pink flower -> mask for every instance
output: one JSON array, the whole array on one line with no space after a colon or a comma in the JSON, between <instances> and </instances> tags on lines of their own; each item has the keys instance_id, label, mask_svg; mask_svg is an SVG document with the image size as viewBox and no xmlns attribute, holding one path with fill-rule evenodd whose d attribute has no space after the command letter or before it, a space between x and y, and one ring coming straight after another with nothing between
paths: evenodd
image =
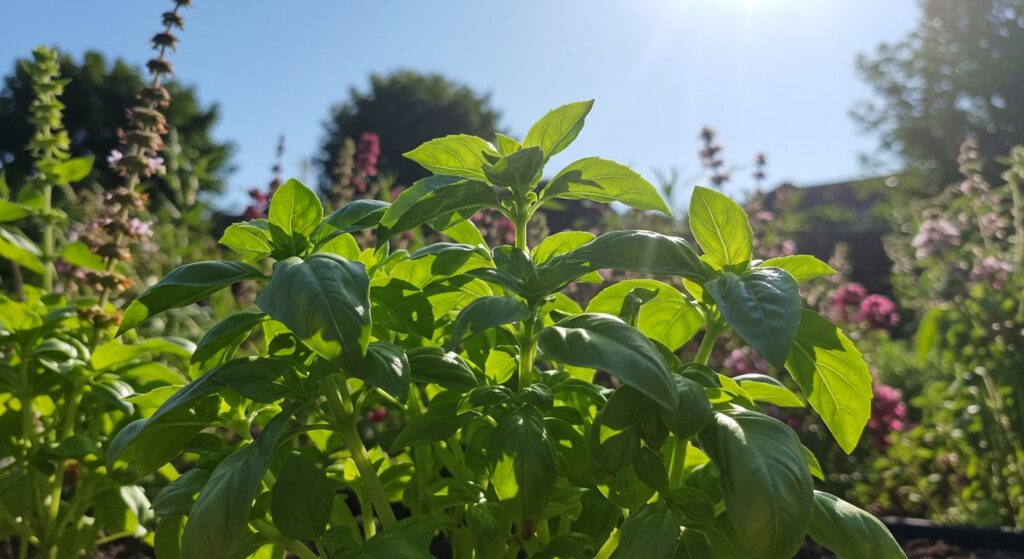
<instances>
[{"instance_id":1,"label":"pink flower","mask_svg":"<svg viewBox=\"0 0 1024 559\"><path fill-rule=\"evenodd\" d=\"M151 227L152 223L140 220L137 218L130 218L127 223L127 233L132 236L139 239L149 238L153 235L153 231Z\"/></svg>"},{"instance_id":2,"label":"pink flower","mask_svg":"<svg viewBox=\"0 0 1024 559\"><path fill-rule=\"evenodd\" d=\"M873 388L874 396L872 402L872 412L867 427L875 439L875 447L881 449L887 448L890 444L889 434L893 432L902 432L908 428L906 405L903 400L902 392L895 388L884 384L876 380Z\"/></svg>"},{"instance_id":3,"label":"pink flower","mask_svg":"<svg viewBox=\"0 0 1024 559\"><path fill-rule=\"evenodd\" d=\"M970 280L977 281L990 282L994 288L1001 289L1012 269L1011 263L993 256L987 256L976 261L973 266L970 273Z\"/></svg>"},{"instance_id":4,"label":"pink flower","mask_svg":"<svg viewBox=\"0 0 1024 559\"><path fill-rule=\"evenodd\" d=\"M961 233L958 227L946 219L939 218L925 221L921 226L917 234L913 239L911 243L916 250L916 257L921 259L940 254L947 249L960 244Z\"/></svg>"},{"instance_id":5,"label":"pink flower","mask_svg":"<svg viewBox=\"0 0 1024 559\"><path fill-rule=\"evenodd\" d=\"M867 290L863 285L855 282L851 282L840 286L832 293L832 302L834 307L834 311L839 320L848 320L848 307L858 307L867 295Z\"/></svg>"},{"instance_id":6,"label":"pink flower","mask_svg":"<svg viewBox=\"0 0 1024 559\"><path fill-rule=\"evenodd\" d=\"M864 322L876 329L888 329L898 324L900 316L896 311L896 306L894 302L886 296L877 294L873 294L866 297L862 300L855 318L860 321Z\"/></svg>"},{"instance_id":7,"label":"pink flower","mask_svg":"<svg viewBox=\"0 0 1024 559\"><path fill-rule=\"evenodd\" d=\"M376 176L378 171L376 167L380 152L380 139L379 135L373 132L364 132L361 136L354 157L354 163L357 168L368 176Z\"/></svg>"},{"instance_id":8,"label":"pink flower","mask_svg":"<svg viewBox=\"0 0 1024 559\"><path fill-rule=\"evenodd\" d=\"M113 170L117 165L123 157L123 153L119 150L113 149L110 153L106 159L107 163Z\"/></svg>"},{"instance_id":9,"label":"pink flower","mask_svg":"<svg viewBox=\"0 0 1024 559\"><path fill-rule=\"evenodd\" d=\"M723 362L724 367L735 375L739 375L757 373L764 374L769 371L769 365L765 360L755 353L748 347L741 347L733 350L726 358Z\"/></svg>"}]
</instances>

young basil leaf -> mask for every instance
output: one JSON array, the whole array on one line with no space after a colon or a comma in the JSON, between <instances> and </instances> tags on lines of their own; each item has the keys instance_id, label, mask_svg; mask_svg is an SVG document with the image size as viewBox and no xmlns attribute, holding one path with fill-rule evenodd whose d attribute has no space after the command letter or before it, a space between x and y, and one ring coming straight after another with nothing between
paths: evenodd
<instances>
[{"instance_id":1,"label":"young basil leaf","mask_svg":"<svg viewBox=\"0 0 1024 559\"><path fill-rule=\"evenodd\" d=\"M334 496L334 490L323 469L314 464L309 458L297 453L293 453L288 455L277 474L277 479L271 491L271 513L275 526L284 536L298 540L305 540L317 538L323 534L330 518Z\"/></svg>"},{"instance_id":2,"label":"young basil leaf","mask_svg":"<svg viewBox=\"0 0 1024 559\"><path fill-rule=\"evenodd\" d=\"M655 291L655 295L639 308L636 324L636 328L652 339L661 343L673 351L679 348L693 337L703 325L704 319L700 312L686 297L675 288L665 283L648 279L623 280L606 288L597 294L588 304L586 312L595 313L618 314L630 292L636 289L646 289Z\"/></svg>"},{"instance_id":3,"label":"young basil leaf","mask_svg":"<svg viewBox=\"0 0 1024 559\"><path fill-rule=\"evenodd\" d=\"M38 274L44 273L45 267L41 259L42 252L31 240L18 231L0 227L0 257Z\"/></svg>"},{"instance_id":4,"label":"young basil leaf","mask_svg":"<svg viewBox=\"0 0 1024 559\"><path fill-rule=\"evenodd\" d=\"M464 393L478 386L479 382L469 365L456 353L446 351L440 347L425 346L408 350L407 354L411 369L413 381L435 384L445 389L459 393Z\"/></svg>"},{"instance_id":5,"label":"young basil leaf","mask_svg":"<svg viewBox=\"0 0 1024 559\"><path fill-rule=\"evenodd\" d=\"M596 237L593 233L582 231L562 231L546 237L532 249L530 255L533 260L538 266L557 256L564 254L589 242Z\"/></svg>"},{"instance_id":6,"label":"young basil leaf","mask_svg":"<svg viewBox=\"0 0 1024 559\"><path fill-rule=\"evenodd\" d=\"M500 155L507 156L512 154L522 149L522 145L519 141L515 139L500 133L495 133L495 144Z\"/></svg>"},{"instance_id":7,"label":"young basil leaf","mask_svg":"<svg viewBox=\"0 0 1024 559\"><path fill-rule=\"evenodd\" d=\"M369 340L370 326L369 281L363 266L334 256L320 254L311 256L305 260L293 257L277 263L270 285L257 296L256 304L271 317L283 323L307 346L323 358L336 362L344 355L349 359L364 355Z\"/></svg>"},{"instance_id":8,"label":"young basil leaf","mask_svg":"<svg viewBox=\"0 0 1024 559\"><path fill-rule=\"evenodd\" d=\"M254 358L235 359L219 366L183 387L166 400L149 418L136 420L130 423L118 432L107 448L107 461L108 469L113 469L113 464L132 443L147 431L162 424L164 417L189 406L198 400L215 392L225 386L220 377L233 378L245 378L252 370L266 367L272 370L282 371L284 367L289 367L286 362L271 358ZM195 433L204 427L201 425L196 428Z\"/></svg>"},{"instance_id":9,"label":"young basil leaf","mask_svg":"<svg viewBox=\"0 0 1024 559\"><path fill-rule=\"evenodd\" d=\"M814 490L814 510L809 532L812 539L844 559L906 559L906 555L884 524L872 515L833 495Z\"/></svg>"},{"instance_id":10,"label":"young basil leaf","mask_svg":"<svg viewBox=\"0 0 1024 559\"><path fill-rule=\"evenodd\" d=\"M576 138L584 126L585 118L592 108L594 100L570 103L548 112L530 128L523 142L524 147L538 147L544 152L546 160L568 147Z\"/></svg>"},{"instance_id":11,"label":"young basil leaf","mask_svg":"<svg viewBox=\"0 0 1024 559\"><path fill-rule=\"evenodd\" d=\"M689 224L693 234L709 262L718 270L727 266L744 264L752 259L752 243L753 233L746 214L743 208L726 196L713 190L697 186L692 195L689 210Z\"/></svg>"},{"instance_id":12,"label":"young basil leaf","mask_svg":"<svg viewBox=\"0 0 1024 559\"><path fill-rule=\"evenodd\" d=\"M546 357L565 364L604 370L617 377L624 383L638 390L667 409L675 409L678 401L675 386L663 357L655 346L641 333L614 316L602 314L582 314L567 318L542 331L539 337L539 347Z\"/></svg>"},{"instance_id":13,"label":"young basil leaf","mask_svg":"<svg viewBox=\"0 0 1024 559\"><path fill-rule=\"evenodd\" d=\"M63 161L53 167L51 171L53 183L59 185L64 185L80 181L86 178L93 169L94 159L92 154L87 156L77 157Z\"/></svg>"},{"instance_id":14,"label":"young basil leaf","mask_svg":"<svg viewBox=\"0 0 1024 559\"><path fill-rule=\"evenodd\" d=\"M119 336L133 329L155 315L170 309L183 307L199 301L231 285L245 280L266 278L259 270L245 263L224 261L207 261L187 264L177 268L156 284L143 291L126 309L116 335Z\"/></svg>"},{"instance_id":15,"label":"young basil leaf","mask_svg":"<svg viewBox=\"0 0 1024 559\"><path fill-rule=\"evenodd\" d=\"M800 323L793 346L786 361L786 367L814 410L820 415L842 449L849 454L853 451L871 414L872 382L869 368L852 342L831 322L811 310L804 310L801 315Z\"/></svg>"},{"instance_id":16,"label":"young basil leaf","mask_svg":"<svg viewBox=\"0 0 1024 559\"><path fill-rule=\"evenodd\" d=\"M172 482L160 489L152 504L153 511L157 515L162 517L187 514L193 506L194 498L209 479L211 472L205 469L195 468L185 472Z\"/></svg>"},{"instance_id":17,"label":"young basil leaf","mask_svg":"<svg viewBox=\"0 0 1024 559\"><path fill-rule=\"evenodd\" d=\"M200 340L191 356L190 363L195 364L200 364L202 370L211 365L220 365L231 357L238 348L250 335L253 329L267 317L264 313L256 312L240 312L232 315L218 323L208 330Z\"/></svg>"},{"instance_id":18,"label":"young basil leaf","mask_svg":"<svg viewBox=\"0 0 1024 559\"><path fill-rule=\"evenodd\" d=\"M0 223L4 223L18 220L33 214L33 209L25 205L3 199L0 199Z\"/></svg>"},{"instance_id":19,"label":"young basil leaf","mask_svg":"<svg viewBox=\"0 0 1024 559\"><path fill-rule=\"evenodd\" d=\"M589 157L571 163L550 180L540 194L541 201L554 198L591 200L604 203L619 202L638 210L656 210L671 216L671 211L658 193L656 188L637 173L628 167L619 163L594 157Z\"/></svg>"},{"instance_id":20,"label":"young basil leaf","mask_svg":"<svg viewBox=\"0 0 1024 559\"><path fill-rule=\"evenodd\" d=\"M460 134L447 136L428 141L413 150L402 155L407 158L412 160L437 175L449 175L480 180L487 180L481 167L488 162L484 155L499 156L492 145L481 138L469 135Z\"/></svg>"},{"instance_id":21,"label":"young basil leaf","mask_svg":"<svg viewBox=\"0 0 1024 559\"><path fill-rule=\"evenodd\" d=\"M273 452L293 411L286 410L279 413L262 431L257 441L233 453L217 465L192 508L182 536L182 556L197 559L220 559L228 556L246 533L252 506Z\"/></svg>"},{"instance_id":22,"label":"young basil leaf","mask_svg":"<svg viewBox=\"0 0 1024 559\"><path fill-rule=\"evenodd\" d=\"M459 414L457 412L461 395L456 393L443 392L434 397L425 413L412 421L408 422L389 447L393 453L407 447L411 447L443 440L453 435L461 428L480 416L479 412L471 411Z\"/></svg>"},{"instance_id":23,"label":"young basil leaf","mask_svg":"<svg viewBox=\"0 0 1024 559\"><path fill-rule=\"evenodd\" d=\"M274 250L271 238L270 227L266 219L258 219L249 221L230 224L218 242L246 259L254 259L270 255Z\"/></svg>"},{"instance_id":24,"label":"young basil leaf","mask_svg":"<svg viewBox=\"0 0 1024 559\"><path fill-rule=\"evenodd\" d=\"M767 559L791 559L802 545L810 524L813 508L812 478L808 470L798 438L784 423L760 413L747 411L716 412L713 420L699 434L701 447L718 468L728 517L736 532L739 544L749 556Z\"/></svg>"},{"instance_id":25,"label":"young basil leaf","mask_svg":"<svg viewBox=\"0 0 1024 559\"><path fill-rule=\"evenodd\" d=\"M483 182L455 176L438 175L416 181L410 188L402 192L381 219L378 231L378 242L382 243L401 233L428 222L436 228L445 229L459 221L467 219L480 209L497 206L497 198L493 189Z\"/></svg>"},{"instance_id":26,"label":"young basil leaf","mask_svg":"<svg viewBox=\"0 0 1024 559\"><path fill-rule=\"evenodd\" d=\"M491 480L495 492L514 517L524 519L538 519L551 498L557 479L557 470L553 444L543 418L538 411L527 406L510 412L502 418L490 439L491 448L488 453L493 464Z\"/></svg>"},{"instance_id":27,"label":"young basil leaf","mask_svg":"<svg viewBox=\"0 0 1024 559\"><path fill-rule=\"evenodd\" d=\"M662 408L658 410L662 420L672 433L682 439L688 439L702 430L710 421L712 417L712 406L702 387L696 382L680 375L672 375L678 399L678 406L673 409Z\"/></svg>"},{"instance_id":28,"label":"young basil leaf","mask_svg":"<svg viewBox=\"0 0 1024 559\"><path fill-rule=\"evenodd\" d=\"M728 272L706 283L704 289L711 295L723 317L738 335L774 366L781 368L789 353L800 321L801 302L796 281L787 272L772 268L756 268L739 275Z\"/></svg>"},{"instance_id":29,"label":"young basil leaf","mask_svg":"<svg viewBox=\"0 0 1024 559\"><path fill-rule=\"evenodd\" d=\"M810 255L791 255L768 259L757 266L761 268L768 268L772 267L784 270L794 277L796 281L802 283L818 277L829 276L837 272L828 264Z\"/></svg>"},{"instance_id":30,"label":"young basil leaf","mask_svg":"<svg viewBox=\"0 0 1024 559\"><path fill-rule=\"evenodd\" d=\"M312 240L317 247L340 234L349 233L373 227L377 225L390 205L388 202L371 199L358 199L346 204L326 217L317 227L312 236Z\"/></svg>"},{"instance_id":31,"label":"young basil leaf","mask_svg":"<svg viewBox=\"0 0 1024 559\"><path fill-rule=\"evenodd\" d=\"M745 374L733 378L753 401L764 402L781 407L801 408L805 406L804 402L796 395L775 378L761 374Z\"/></svg>"},{"instance_id":32,"label":"young basil leaf","mask_svg":"<svg viewBox=\"0 0 1024 559\"><path fill-rule=\"evenodd\" d=\"M272 238L276 248L283 250L290 249L290 256L296 256L308 243L308 237L320 223L323 217L323 205L317 194L297 180L291 179L276 189L270 203L268 214L268 221Z\"/></svg>"},{"instance_id":33,"label":"young basil leaf","mask_svg":"<svg viewBox=\"0 0 1024 559\"><path fill-rule=\"evenodd\" d=\"M680 521L672 511L664 503L656 502L646 505L626 518L620 530L619 544L610 559L649 558L674 557L680 533Z\"/></svg>"},{"instance_id":34,"label":"young basil leaf","mask_svg":"<svg viewBox=\"0 0 1024 559\"><path fill-rule=\"evenodd\" d=\"M482 169L488 181L497 186L510 188L517 193L524 194L531 191L540 182L544 164L544 155L540 148L534 147L529 147L499 159L493 164L484 164Z\"/></svg>"},{"instance_id":35,"label":"young basil leaf","mask_svg":"<svg viewBox=\"0 0 1024 559\"><path fill-rule=\"evenodd\" d=\"M682 238L668 236L648 231L624 230L604 234L561 257L573 262L587 262L596 269L609 268L646 274L678 276L702 283L706 277L704 266L691 246Z\"/></svg>"},{"instance_id":36,"label":"young basil leaf","mask_svg":"<svg viewBox=\"0 0 1024 559\"><path fill-rule=\"evenodd\" d=\"M472 302L463 309L455 320L447 347L455 347L465 335L472 335L494 327L526 320L531 316L531 311L526 305L519 301L510 297L496 296L479 298Z\"/></svg>"},{"instance_id":37,"label":"young basil leaf","mask_svg":"<svg viewBox=\"0 0 1024 559\"><path fill-rule=\"evenodd\" d=\"M369 344L366 353L366 357L362 367L352 373L385 392L402 402L407 401L411 379L411 367L404 351L399 347L389 342L379 341Z\"/></svg>"},{"instance_id":38,"label":"young basil leaf","mask_svg":"<svg viewBox=\"0 0 1024 559\"><path fill-rule=\"evenodd\" d=\"M404 280L393 278L383 285L373 285L370 289L370 297L372 306L374 325L395 332L408 332L428 339L432 337L434 329L434 318L431 305L425 293L419 288Z\"/></svg>"}]
</instances>

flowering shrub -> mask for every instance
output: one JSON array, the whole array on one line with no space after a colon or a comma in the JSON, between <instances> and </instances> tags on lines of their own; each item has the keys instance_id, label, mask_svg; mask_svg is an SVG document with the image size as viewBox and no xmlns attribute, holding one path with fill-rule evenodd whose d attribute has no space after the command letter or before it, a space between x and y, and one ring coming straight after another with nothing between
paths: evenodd
<instances>
[{"instance_id":1,"label":"flowering shrub","mask_svg":"<svg viewBox=\"0 0 1024 559\"><path fill-rule=\"evenodd\" d=\"M265 545L285 546L298 557L422 556L438 534L456 556L617 557L792 557L807 535L846 557L904 557L882 523L848 503L812 489L820 467L785 424L763 413L761 406L794 400L796 395L763 373L730 378L711 369L712 349L723 334L734 332L775 369L786 368L844 450L855 447L871 411L871 377L851 341L823 316L801 308L798 284L832 270L810 256L753 261L751 229L742 208L715 191L697 187L690 205L690 224L703 256L684 239L636 229L604 234L564 231L530 246L527 233L533 214L553 199L588 199L668 212L653 186L622 164L594 157L577 160L540 185L545 163L575 140L592 105L587 101L559 107L538 121L522 141L498 134L494 143L463 134L431 140L406 155L435 174L412 185L392 203L358 199L327 215L317 194L292 179L276 189L266 218L232 225L221 241L248 262L208 261L186 264L141 294L125 311L119 332L126 334L158 313L188 305L244 279L260 283L256 311L231 314L205 334L191 357L196 379L173 393L150 416L127 425L107 448L107 466L120 475L139 477L168 469L182 473L152 502L159 520L157 553L201 559L246 555ZM585 312L562 291L606 268L683 280L686 291L643 277L610 285L591 300ZM505 216L513 225L512 243L488 248L471 218L485 209ZM450 239L411 252L391 249L390 241L425 225ZM697 354L681 358L675 352L703 330ZM352 234L375 228L375 245L361 248ZM254 335L259 339L256 355L237 356L240 345Z\"/></svg>"}]
</instances>

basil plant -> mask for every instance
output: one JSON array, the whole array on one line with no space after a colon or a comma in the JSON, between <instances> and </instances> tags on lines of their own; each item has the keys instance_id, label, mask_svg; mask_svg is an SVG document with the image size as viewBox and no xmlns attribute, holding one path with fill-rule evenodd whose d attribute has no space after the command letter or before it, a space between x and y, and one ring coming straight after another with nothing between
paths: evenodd
<instances>
[{"instance_id":1,"label":"basil plant","mask_svg":"<svg viewBox=\"0 0 1024 559\"><path fill-rule=\"evenodd\" d=\"M792 558L808 535L846 559L905 556L881 522L848 503L812 488L821 468L787 425L761 409L811 405L846 451L853 449L870 413L871 375L851 341L823 316L801 308L799 283L833 271L810 255L758 261L752 253L752 231L742 208L718 192L697 187L690 204L689 223L702 253L681 238L646 231L560 232L528 247L526 231L533 215L557 198L617 202L638 210L670 211L653 186L625 165L595 157L579 158L543 183L545 164L577 138L593 102L579 102L554 109L537 122L522 141L498 134L493 142L464 134L431 140L405 155L434 174L415 183L392 203L357 200L326 216L319 196L293 179L276 190L266 219L233 224L220 241L247 261L205 261L182 266L140 295L124 312L122 333L164 310L194 303L239 281L258 282L257 310L236 313L217 324L199 341L191 359L194 380L178 389L150 417L127 424L108 448L109 467L137 477L157 471L176 477L152 502L160 521L155 540L159 557L222 558L288 551L301 558L427 557L436 552L458 557L655 557ZM794 382L763 375L723 376L708 362L717 339L732 331ZM503 213L516 227L516 245L489 247L469 219L481 209ZM605 268L647 277L610 284L583 309L562 291L575 282L599 282ZM390 240L425 225L448 239L411 252L389 249ZM376 246L360 247L353 232L375 229ZM701 341L695 356L679 352L697 335Z\"/></svg>"}]
</instances>

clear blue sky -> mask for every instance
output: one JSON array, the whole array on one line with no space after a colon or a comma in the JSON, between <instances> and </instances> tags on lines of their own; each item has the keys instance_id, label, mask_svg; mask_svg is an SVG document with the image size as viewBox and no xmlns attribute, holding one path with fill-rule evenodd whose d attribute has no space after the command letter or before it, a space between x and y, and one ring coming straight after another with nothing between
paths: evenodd
<instances>
[{"instance_id":1,"label":"clear blue sky","mask_svg":"<svg viewBox=\"0 0 1024 559\"><path fill-rule=\"evenodd\" d=\"M854 57L882 42L900 39L913 27L919 11L914 0L429 0L195 0L173 61L178 79L196 85L202 101L219 103L223 115L215 134L237 145L227 204L238 204L247 188L266 183L278 134L287 135L286 175L301 175L302 161L315 153L330 106L344 100L350 87L365 88L368 74L403 68L438 72L492 94L494 105L503 111L502 124L519 136L547 109L571 101L595 97L597 103L580 138L556 163L591 154L626 162L653 179L653 170L677 166L686 180L699 177L697 130L706 123L718 129L728 162L746 167L758 150L768 153L770 183L787 180L804 185L865 175L857 154L873 149L876 139L862 135L847 114L854 103L871 95L855 74ZM169 0L11 0L0 7L0 71L11 72L14 60L40 44L56 45L76 55L91 48L141 65L149 56L148 43ZM743 170L733 188L746 186L748 171Z\"/></svg>"}]
</instances>

